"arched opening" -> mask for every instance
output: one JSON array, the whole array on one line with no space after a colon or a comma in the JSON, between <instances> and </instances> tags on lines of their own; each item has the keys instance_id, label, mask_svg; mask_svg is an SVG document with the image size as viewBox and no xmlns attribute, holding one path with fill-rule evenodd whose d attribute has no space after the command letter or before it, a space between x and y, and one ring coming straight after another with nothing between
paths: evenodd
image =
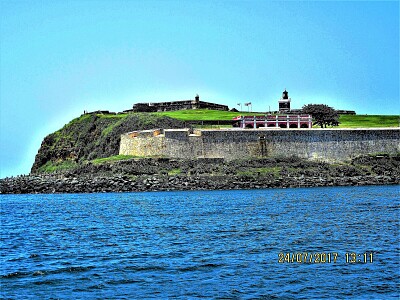
<instances>
[{"instance_id":1,"label":"arched opening","mask_svg":"<svg viewBox=\"0 0 400 300\"><path fill-rule=\"evenodd\" d=\"M301 126L299 127L304 128L309 128L307 124L301 124Z\"/></svg>"},{"instance_id":2,"label":"arched opening","mask_svg":"<svg viewBox=\"0 0 400 300\"><path fill-rule=\"evenodd\" d=\"M276 127L276 125L274 124L268 124L268 127Z\"/></svg>"},{"instance_id":3,"label":"arched opening","mask_svg":"<svg viewBox=\"0 0 400 300\"><path fill-rule=\"evenodd\" d=\"M257 124L257 128L264 127L265 127L264 124Z\"/></svg>"},{"instance_id":4,"label":"arched opening","mask_svg":"<svg viewBox=\"0 0 400 300\"><path fill-rule=\"evenodd\" d=\"M244 127L249 128L253 128L253 125L252 124L248 124Z\"/></svg>"},{"instance_id":5,"label":"arched opening","mask_svg":"<svg viewBox=\"0 0 400 300\"><path fill-rule=\"evenodd\" d=\"M290 124L289 128L298 128L297 124Z\"/></svg>"},{"instance_id":6,"label":"arched opening","mask_svg":"<svg viewBox=\"0 0 400 300\"><path fill-rule=\"evenodd\" d=\"M287 128L287 125L285 124L279 124L279 127L282 128Z\"/></svg>"}]
</instances>

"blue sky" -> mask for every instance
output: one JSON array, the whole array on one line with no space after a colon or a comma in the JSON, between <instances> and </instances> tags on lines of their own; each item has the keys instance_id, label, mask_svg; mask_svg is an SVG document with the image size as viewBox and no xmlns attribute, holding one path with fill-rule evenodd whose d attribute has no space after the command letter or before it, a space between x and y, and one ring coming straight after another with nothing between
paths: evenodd
<instances>
[{"instance_id":1,"label":"blue sky","mask_svg":"<svg viewBox=\"0 0 400 300\"><path fill-rule=\"evenodd\" d=\"M252 102L254 111L275 110L283 89L287 87L294 109L309 103L324 103L338 109L349 109L361 114L399 114L399 2L369 1L299 1L119 1L12 1L0 0L1 31L0 58L0 127L1 154L0 177L29 173L31 165L44 137L80 115L85 110L100 110L120 111L131 108L135 102L193 99L197 92L202 100L220 103L238 108L237 103Z\"/></svg>"}]
</instances>

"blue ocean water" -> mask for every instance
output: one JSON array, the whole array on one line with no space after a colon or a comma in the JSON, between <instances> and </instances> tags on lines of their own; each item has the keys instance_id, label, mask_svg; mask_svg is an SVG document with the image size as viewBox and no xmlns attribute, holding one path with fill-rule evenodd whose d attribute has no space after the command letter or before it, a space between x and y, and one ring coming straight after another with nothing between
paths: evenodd
<instances>
[{"instance_id":1,"label":"blue ocean water","mask_svg":"<svg viewBox=\"0 0 400 300\"><path fill-rule=\"evenodd\" d=\"M0 269L1 299L117 299L172 298L253 299L296 298L310 299L315 298L398 299L400 279L399 236L399 186L373 186L367 187L347 187L220 191L37 195L1 195L1 265ZM317 253L330 254L330 262L318 263L304 259ZM351 263L347 253L357 253L357 263ZM289 259L279 263L280 255L286 257L289 252ZM297 263L297 253L303 253Z\"/></svg>"}]
</instances>

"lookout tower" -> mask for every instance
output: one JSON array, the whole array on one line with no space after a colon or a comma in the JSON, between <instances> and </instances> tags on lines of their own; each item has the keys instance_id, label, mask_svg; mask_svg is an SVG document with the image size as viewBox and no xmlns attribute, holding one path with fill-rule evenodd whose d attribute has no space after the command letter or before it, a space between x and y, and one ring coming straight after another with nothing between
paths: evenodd
<instances>
[{"instance_id":1,"label":"lookout tower","mask_svg":"<svg viewBox=\"0 0 400 300\"><path fill-rule=\"evenodd\" d=\"M291 99L288 95L288 93L285 88L282 94L282 96L278 102L279 106L279 112L286 112L284 113L290 112L290 105Z\"/></svg>"},{"instance_id":2,"label":"lookout tower","mask_svg":"<svg viewBox=\"0 0 400 300\"><path fill-rule=\"evenodd\" d=\"M196 100L192 101L192 109L198 109L202 108L200 106L200 98L198 94L196 94L195 99Z\"/></svg>"}]
</instances>

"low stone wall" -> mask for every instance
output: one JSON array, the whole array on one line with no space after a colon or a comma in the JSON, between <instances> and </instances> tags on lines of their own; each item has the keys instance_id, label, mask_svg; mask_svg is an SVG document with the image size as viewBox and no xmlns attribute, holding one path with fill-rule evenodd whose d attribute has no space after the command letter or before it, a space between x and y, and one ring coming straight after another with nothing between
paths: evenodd
<instances>
[{"instance_id":1,"label":"low stone wall","mask_svg":"<svg viewBox=\"0 0 400 300\"><path fill-rule=\"evenodd\" d=\"M167 129L163 131L140 131L121 135L120 154L140 156L157 156L179 158L223 158L227 160L285 156L296 156L302 158L329 161L341 161L366 154L377 153L395 154L400 152L400 128L389 128L365 129L359 129L235 129L213 130L196 130L192 132L188 129Z\"/></svg>"}]
</instances>

